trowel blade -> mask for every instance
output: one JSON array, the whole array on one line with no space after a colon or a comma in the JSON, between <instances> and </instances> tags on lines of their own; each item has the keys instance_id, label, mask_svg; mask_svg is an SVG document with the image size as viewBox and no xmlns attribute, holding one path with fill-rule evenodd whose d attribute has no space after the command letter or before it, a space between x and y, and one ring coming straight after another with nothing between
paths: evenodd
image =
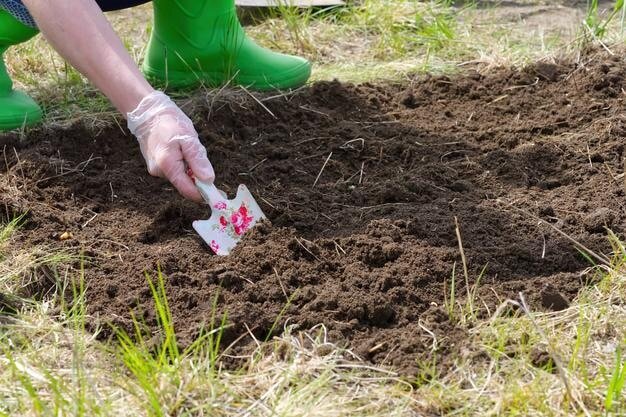
<instances>
[{"instance_id":1,"label":"trowel blade","mask_svg":"<svg viewBox=\"0 0 626 417\"><path fill-rule=\"evenodd\" d=\"M200 220L192 222L194 229L217 255L224 256L228 255L242 238L247 231L254 227L257 222L266 218L259 206L245 185L240 185L235 198L231 200L224 199L216 202L212 201L211 206L212 213L208 220ZM226 195L221 192L222 196Z\"/></svg>"}]
</instances>

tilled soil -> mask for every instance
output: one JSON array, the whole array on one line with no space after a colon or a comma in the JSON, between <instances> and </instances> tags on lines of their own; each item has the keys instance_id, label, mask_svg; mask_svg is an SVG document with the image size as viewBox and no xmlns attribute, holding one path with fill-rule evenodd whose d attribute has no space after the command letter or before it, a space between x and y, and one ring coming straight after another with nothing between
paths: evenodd
<instances>
[{"instance_id":1,"label":"tilled soil","mask_svg":"<svg viewBox=\"0 0 626 417\"><path fill-rule=\"evenodd\" d=\"M455 269L458 297L466 293L455 221L457 217L472 285L484 268L476 305L492 307L522 291L534 309L563 309L588 279L585 271L591 264L557 228L593 251L610 252L605 226L620 234L624 229L624 105L626 65L623 59L596 54L583 57L580 63L536 64L522 70L498 69L485 74L472 71L457 77L430 77L400 84L343 85L337 82L319 83L288 96L259 96L263 106L242 91L207 99L197 112L196 124L218 174L218 185L231 192L242 182L248 185L272 223L257 227L229 257L214 257L191 228L191 221L209 217L209 208L182 200L165 181L147 176L136 142L116 125L95 133L78 125L70 130L32 131L24 138L11 134L0 137L4 153L0 200L8 215L27 212L28 222L19 243L81 251L91 259L86 266L87 302L94 326L110 323L130 329L131 310L153 330L157 322L144 272L154 275L158 264L167 278L166 287L177 330L183 344L192 340L213 317L213 302L217 299L217 315L229 314L223 345L238 341L230 353L242 352L254 345L249 333L262 340L288 323L305 330L323 322L332 341L348 346L371 363L389 365L406 375L415 373L419 363L437 354L439 364L458 351L467 334L448 319L443 301ZM63 232L72 232L72 239L59 240ZM437 351L432 351L432 332L437 338Z\"/></svg>"}]
</instances>

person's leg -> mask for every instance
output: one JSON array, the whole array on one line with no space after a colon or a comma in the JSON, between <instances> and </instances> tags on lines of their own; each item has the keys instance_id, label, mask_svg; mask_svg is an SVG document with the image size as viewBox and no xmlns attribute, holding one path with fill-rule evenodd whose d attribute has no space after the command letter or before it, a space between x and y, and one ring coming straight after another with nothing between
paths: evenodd
<instances>
[{"instance_id":1,"label":"person's leg","mask_svg":"<svg viewBox=\"0 0 626 417\"><path fill-rule=\"evenodd\" d=\"M219 86L229 82L250 87L259 90L295 88L304 84L309 79L311 68L307 60L297 57L276 53L259 46L247 37L237 17L234 0L153 0L154 10L154 25L143 67L144 73L150 78L172 87L196 86L202 84L213 86Z\"/></svg>"},{"instance_id":2,"label":"person's leg","mask_svg":"<svg viewBox=\"0 0 626 417\"><path fill-rule=\"evenodd\" d=\"M109 11L120 10L137 6L143 4L147 3L152 0L97 0L98 4L103 11Z\"/></svg>"},{"instance_id":3,"label":"person's leg","mask_svg":"<svg viewBox=\"0 0 626 417\"><path fill-rule=\"evenodd\" d=\"M2 55L11 46L27 41L38 33L37 29L26 24L29 17L28 13L24 14L24 10L12 9L13 14L8 12L8 2L5 10L5 3L0 3L0 131L9 130L32 125L40 121L42 117L42 112L39 106L27 95L13 89L13 83L7 72ZM20 17L19 21L16 17Z\"/></svg>"}]
</instances>

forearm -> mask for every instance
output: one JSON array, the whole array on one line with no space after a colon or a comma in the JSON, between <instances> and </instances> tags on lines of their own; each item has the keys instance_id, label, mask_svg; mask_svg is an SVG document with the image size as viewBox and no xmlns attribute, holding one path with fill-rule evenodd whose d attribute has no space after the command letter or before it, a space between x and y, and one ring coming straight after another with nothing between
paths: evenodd
<instances>
[{"instance_id":1,"label":"forearm","mask_svg":"<svg viewBox=\"0 0 626 417\"><path fill-rule=\"evenodd\" d=\"M23 0L37 23L41 32L60 55L84 75L101 91L108 97L116 108L124 115L135 109L143 97L154 90L145 79L117 36L94 0Z\"/></svg>"}]
</instances>

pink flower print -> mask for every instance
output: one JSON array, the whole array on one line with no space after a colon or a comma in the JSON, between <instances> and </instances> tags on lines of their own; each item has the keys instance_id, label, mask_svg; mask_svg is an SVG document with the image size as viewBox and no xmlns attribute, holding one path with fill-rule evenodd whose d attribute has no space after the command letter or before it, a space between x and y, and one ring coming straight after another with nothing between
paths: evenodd
<instances>
[{"instance_id":1,"label":"pink flower print","mask_svg":"<svg viewBox=\"0 0 626 417\"><path fill-rule=\"evenodd\" d=\"M234 230L237 235L241 235L247 231L250 226L250 224L254 218L248 215L247 208L243 204L239 209L239 210L234 212L231 216L231 222L233 225Z\"/></svg>"},{"instance_id":2,"label":"pink flower print","mask_svg":"<svg viewBox=\"0 0 626 417\"><path fill-rule=\"evenodd\" d=\"M222 230L226 228L228 224L228 220L223 216L220 216L219 220L221 227Z\"/></svg>"},{"instance_id":3,"label":"pink flower print","mask_svg":"<svg viewBox=\"0 0 626 417\"><path fill-rule=\"evenodd\" d=\"M227 208L227 206L225 202L221 201L214 205L214 208L218 210L223 210Z\"/></svg>"},{"instance_id":4,"label":"pink flower print","mask_svg":"<svg viewBox=\"0 0 626 417\"><path fill-rule=\"evenodd\" d=\"M214 240L212 240L210 246L213 251L213 252L217 254L220 248L219 244Z\"/></svg>"}]
</instances>

